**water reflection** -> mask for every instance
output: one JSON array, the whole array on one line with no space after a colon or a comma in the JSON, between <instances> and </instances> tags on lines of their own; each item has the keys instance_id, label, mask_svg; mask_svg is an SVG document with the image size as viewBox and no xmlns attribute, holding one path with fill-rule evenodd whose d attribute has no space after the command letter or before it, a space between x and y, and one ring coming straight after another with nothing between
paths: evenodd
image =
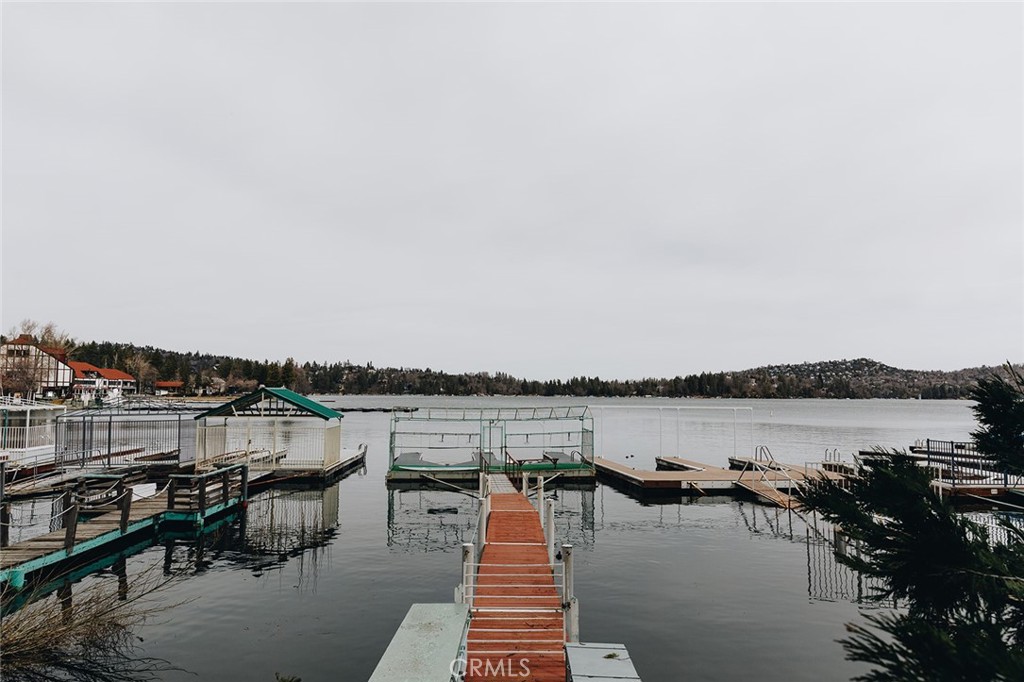
<instances>
[{"instance_id":1,"label":"water reflection","mask_svg":"<svg viewBox=\"0 0 1024 682\"><path fill-rule=\"evenodd\" d=\"M859 548L829 523L817 522L807 528L806 536L808 575L808 595L812 600L833 601L842 600L860 604L869 602L878 605L895 606L892 600L878 600L873 598L884 588L884 582L877 578L864 576L838 561L835 552L852 556L859 555Z\"/></svg>"},{"instance_id":2,"label":"water reflection","mask_svg":"<svg viewBox=\"0 0 1024 682\"><path fill-rule=\"evenodd\" d=\"M849 541L830 524L823 521L815 514L806 514L758 503L733 499L727 496L654 495L638 496L636 488L616 485L610 480L610 485L603 484L598 488L597 531L624 531L634 534L655 528L699 529L707 527L720 528L721 521L718 516L705 518L697 509L711 507L730 507L734 509L738 525L746 530L752 539L759 542L778 541L804 545L806 554L807 596L813 601L845 602L894 607L892 600L879 600L874 598L883 587L882 580L863 576L836 559L836 550L854 556L858 551L857 545ZM605 489L623 493L650 510L639 519L625 520L613 504L606 523L605 502Z\"/></svg>"},{"instance_id":3,"label":"water reflection","mask_svg":"<svg viewBox=\"0 0 1024 682\"><path fill-rule=\"evenodd\" d=\"M163 537L165 573L185 570L200 573L214 566L226 565L250 571L256 578L280 569L290 561L296 561L298 589L315 593L320 570L330 567L329 545L339 529L339 487L337 483L324 489L314 490L272 489L253 497L243 512L229 518L198 536L183 542L181 537L169 536Z\"/></svg>"}]
</instances>

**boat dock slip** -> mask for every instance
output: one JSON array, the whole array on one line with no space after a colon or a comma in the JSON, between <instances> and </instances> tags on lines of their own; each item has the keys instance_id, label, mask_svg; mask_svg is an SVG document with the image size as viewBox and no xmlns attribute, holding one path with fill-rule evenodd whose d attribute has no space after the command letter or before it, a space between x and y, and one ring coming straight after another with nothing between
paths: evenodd
<instances>
[{"instance_id":1,"label":"boat dock slip","mask_svg":"<svg viewBox=\"0 0 1024 682\"><path fill-rule=\"evenodd\" d=\"M201 528L207 520L241 504L248 498L248 469L243 465L236 465L204 474L172 475L165 489L154 496L133 500L133 488L118 477L107 479L112 482L106 490L94 492L87 489L69 490L59 499L61 509L52 518L62 526L58 530L5 547L0 558L0 589L23 589L28 577L44 569L53 569L67 562L114 551L128 536L145 531L152 532L158 525L186 523ZM82 518L89 507L102 513L87 522Z\"/></svg>"},{"instance_id":2,"label":"boat dock slip","mask_svg":"<svg viewBox=\"0 0 1024 682\"><path fill-rule=\"evenodd\" d=\"M594 437L593 418L587 406L561 407L455 408L425 408L415 412L397 411L392 416L390 431L389 462L386 480L395 488L407 483L442 482L478 486L480 479L490 473L501 473L517 483L523 476L558 473L558 485L594 485L595 473L593 465Z\"/></svg>"}]
</instances>

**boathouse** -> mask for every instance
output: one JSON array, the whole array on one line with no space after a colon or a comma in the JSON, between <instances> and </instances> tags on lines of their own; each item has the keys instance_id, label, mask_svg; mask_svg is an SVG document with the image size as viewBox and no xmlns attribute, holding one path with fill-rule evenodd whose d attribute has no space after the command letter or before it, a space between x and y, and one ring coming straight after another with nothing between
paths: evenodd
<instances>
[{"instance_id":1,"label":"boathouse","mask_svg":"<svg viewBox=\"0 0 1024 682\"><path fill-rule=\"evenodd\" d=\"M343 464L341 424L342 414L288 389L261 387L254 392L208 410L197 415L196 470L213 468L228 462L245 460L253 471L313 471L331 473Z\"/></svg>"}]
</instances>

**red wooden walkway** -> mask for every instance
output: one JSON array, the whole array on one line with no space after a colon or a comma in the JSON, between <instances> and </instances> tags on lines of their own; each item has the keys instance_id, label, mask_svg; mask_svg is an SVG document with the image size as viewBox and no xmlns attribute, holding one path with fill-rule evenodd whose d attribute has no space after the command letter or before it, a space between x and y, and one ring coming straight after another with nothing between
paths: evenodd
<instances>
[{"instance_id":1,"label":"red wooden walkway","mask_svg":"<svg viewBox=\"0 0 1024 682\"><path fill-rule=\"evenodd\" d=\"M476 577L476 588L467 646L467 682L562 682L566 681L564 618L553 572L548 562L547 551L538 513L521 493L492 493L486 543Z\"/></svg>"}]
</instances>

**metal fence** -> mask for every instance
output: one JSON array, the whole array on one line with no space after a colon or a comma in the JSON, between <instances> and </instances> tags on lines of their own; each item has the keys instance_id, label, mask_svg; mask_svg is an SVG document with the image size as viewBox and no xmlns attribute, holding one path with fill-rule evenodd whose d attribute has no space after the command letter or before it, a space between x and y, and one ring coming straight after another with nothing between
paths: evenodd
<instances>
[{"instance_id":1,"label":"metal fence","mask_svg":"<svg viewBox=\"0 0 1024 682\"><path fill-rule=\"evenodd\" d=\"M594 455L594 421L589 409L585 406L536 408L425 408L413 412L396 408L391 421L389 457L389 467L438 465L477 468L482 466L492 471L502 471L508 461L522 462L529 461L572 462L582 466L592 466Z\"/></svg>"},{"instance_id":2,"label":"metal fence","mask_svg":"<svg viewBox=\"0 0 1024 682\"><path fill-rule=\"evenodd\" d=\"M0 450L24 450L34 448L51 446L55 445L55 425L51 423L42 425L28 426L9 426L0 430Z\"/></svg>"},{"instance_id":3,"label":"metal fence","mask_svg":"<svg viewBox=\"0 0 1024 682\"><path fill-rule=\"evenodd\" d=\"M139 463L182 463L195 461L196 424L191 413L163 414L99 413L79 412L60 416L57 421L55 439L56 463L65 466L120 466Z\"/></svg>"}]
</instances>

